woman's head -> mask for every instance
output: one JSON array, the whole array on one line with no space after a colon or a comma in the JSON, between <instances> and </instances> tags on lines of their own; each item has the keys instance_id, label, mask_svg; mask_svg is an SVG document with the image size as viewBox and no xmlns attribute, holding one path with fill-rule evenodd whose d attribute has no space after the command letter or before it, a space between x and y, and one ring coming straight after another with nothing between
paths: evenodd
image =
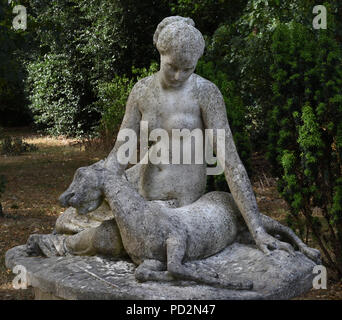
<instances>
[{"instance_id":1,"label":"woman's head","mask_svg":"<svg viewBox=\"0 0 342 320\"><path fill-rule=\"evenodd\" d=\"M170 16L172 17L165 18L158 26L154 35L154 43L161 55L172 54L180 56L187 56L187 58L191 58L196 57L197 60L203 55L205 44L203 37L200 31L194 27L196 23L191 19L178 16Z\"/></svg>"},{"instance_id":2,"label":"woman's head","mask_svg":"<svg viewBox=\"0 0 342 320\"><path fill-rule=\"evenodd\" d=\"M204 51L205 43L201 32L194 27L194 23L192 19L178 16L173 16L164 19L158 26L154 36L154 43L158 50L161 56L161 71L164 78L164 83L172 87L178 87L188 79L195 69L198 60L202 55Z\"/></svg>"}]
</instances>

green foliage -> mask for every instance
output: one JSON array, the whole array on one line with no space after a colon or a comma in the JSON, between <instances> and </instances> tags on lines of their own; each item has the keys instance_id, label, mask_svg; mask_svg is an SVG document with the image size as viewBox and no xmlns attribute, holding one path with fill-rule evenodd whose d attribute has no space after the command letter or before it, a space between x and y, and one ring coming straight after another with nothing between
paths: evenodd
<instances>
[{"instance_id":1,"label":"green foliage","mask_svg":"<svg viewBox=\"0 0 342 320\"><path fill-rule=\"evenodd\" d=\"M157 51L153 48L152 38L157 24L166 16L171 13L167 2L151 0L140 2L129 0L84 0L80 1L70 0L28 0L28 6L30 30L33 36L33 46L27 66L28 75L27 90L34 115L35 123L41 128L47 129L48 133L78 136L92 133L99 124L102 114L98 108L102 102L97 103L99 87L101 95L105 95L106 87L103 83L110 82L113 78L117 79L125 75L132 78L131 65L141 68L149 65L151 60L157 57Z\"/></svg>"},{"instance_id":2,"label":"green foliage","mask_svg":"<svg viewBox=\"0 0 342 320\"><path fill-rule=\"evenodd\" d=\"M77 2L77 6L81 11L87 23L86 28L80 31L80 35L79 54L90 62L93 68L91 78L103 81L110 81L114 74L131 76L131 66L142 68L150 65L151 60L155 60L159 57L157 51L153 45L153 35L158 24L162 19L170 14L169 6L167 1L145 0L146 1L123 0L86 0Z\"/></svg>"},{"instance_id":3,"label":"green foliage","mask_svg":"<svg viewBox=\"0 0 342 320\"><path fill-rule=\"evenodd\" d=\"M96 108L101 111L102 116L98 130L100 136L113 140L119 129L125 113L125 106L129 95L136 81L151 75L159 69L158 63L152 63L149 69L132 67L132 73L135 78L129 78L126 76L115 76L111 82L100 83L98 87L98 100L96 103Z\"/></svg>"},{"instance_id":4,"label":"green foliage","mask_svg":"<svg viewBox=\"0 0 342 320\"><path fill-rule=\"evenodd\" d=\"M14 3L10 6L7 0L0 0L0 115L0 125L20 125L25 124L29 121L30 117L24 94L23 85L24 72L21 61L21 53L25 46L24 35L26 33L20 30L16 31L11 28L12 21L14 16L11 11Z\"/></svg>"},{"instance_id":5,"label":"green foliage","mask_svg":"<svg viewBox=\"0 0 342 320\"><path fill-rule=\"evenodd\" d=\"M248 111L248 129L254 150L265 149L267 137L267 125L265 121L265 115L269 109L274 107L271 100L273 79L269 69L273 60L271 48L273 32L279 24L295 21L312 26L312 9L315 4L314 0L292 0L288 1L268 0L248 0L247 5L243 7L243 11L238 13L234 21L224 21L208 40L205 60L215 62L216 68L228 75L229 79L234 81L239 95ZM285 45L283 50L290 50Z\"/></svg>"},{"instance_id":6,"label":"green foliage","mask_svg":"<svg viewBox=\"0 0 342 320\"><path fill-rule=\"evenodd\" d=\"M31 103L30 108L34 116L35 123L39 128L46 129L48 133L55 135L81 135L88 129L89 123L92 123L91 118L98 116L93 110L85 108L81 101L85 94L83 77L70 63L65 55L61 54L56 55L52 54L46 54L42 59L38 59L27 65L29 75L27 81L27 90Z\"/></svg>"},{"instance_id":7,"label":"green foliage","mask_svg":"<svg viewBox=\"0 0 342 320\"><path fill-rule=\"evenodd\" d=\"M246 0L199 0L195 1L187 0L177 0L171 2L172 13L175 15L179 15L192 18L201 32L206 35L211 35L218 28L221 23L230 24L237 19L248 1Z\"/></svg>"},{"instance_id":8,"label":"green foliage","mask_svg":"<svg viewBox=\"0 0 342 320\"><path fill-rule=\"evenodd\" d=\"M101 83L98 89L98 95L99 99L97 104L103 111L103 115L101 120L100 129L99 127L100 132L104 132L106 136L111 136L118 132L121 123L125 112L125 108L126 102L130 92L132 89L134 84L133 80L125 76L121 77L115 76L111 82Z\"/></svg>"},{"instance_id":9,"label":"green foliage","mask_svg":"<svg viewBox=\"0 0 342 320\"><path fill-rule=\"evenodd\" d=\"M341 133L342 113L340 92L342 83L342 51L334 32L335 23L331 14L330 29L317 31L306 25L294 22L280 24L273 34L271 50L273 61L270 69L272 77L273 106L268 108L267 121L269 133L268 140L268 154L271 161L279 178L279 191L291 208L292 221L303 233L303 226L312 231L327 259L327 264L333 268L338 274L342 276L342 227L341 210L342 204L341 173ZM313 217L312 212L315 207L319 207L322 211L325 224L317 217Z\"/></svg>"},{"instance_id":10,"label":"green foliage","mask_svg":"<svg viewBox=\"0 0 342 320\"><path fill-rule=\"evenodd\" d=\"M237 90L235 82L230 80L228 75L215 66L214 62L208 62L200 61L197 67L197 73L207 79L216 84L223 96L226 105L227 115L228 119L240 157L247 168L250 169L251 146L249 136L247 130L247 110L242 101L238 91Z\"/></svg>"},{"instance_id":11,"label":"green foliage","mask_svg":"<svg viewBox=\"0 0 342 320\"><path fill-rule=\"evenodd\" d=\"M250 163L251 151L251 147L249 135L247 129L247 111L236 88L235 81L230 81L227 74L216 68L213 62L206 62L202 60L199 63L197 67L197 73L200 75L216 84L220 90L223 96L225 102L228 120L230 125L238 152L248 172L251 174L251 167ZM218 190L219 191L229 191L224 174L220 175L221 176L208 177L208 191Z\"/></svg>"}]
</instances>

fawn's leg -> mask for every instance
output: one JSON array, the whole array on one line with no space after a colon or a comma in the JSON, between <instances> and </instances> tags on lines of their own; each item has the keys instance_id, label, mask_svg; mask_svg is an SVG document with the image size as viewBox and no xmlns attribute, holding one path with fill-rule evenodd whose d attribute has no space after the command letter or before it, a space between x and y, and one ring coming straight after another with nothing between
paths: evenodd
<instances>
[{"instance_id":1,"label":"fawn's leg","mask_svg":"<svg viewBox=\"0 0 342 320\"><path fill-rule=\"evenodd\" d=\"M176 278L193 281L214 286L222 287L227 289L246 290L251 290L254 284L250 281L234 282L224 280L219 278L217 274L211 275L207 275L199 272L183 265L182 262L185 254L186 246L186 239L179 237L180 238L175 237L167 239L167 270Z\"/></svg>"},{"instance_id":2,"label":"fawn's leg","mask_svg":"<svg viewBox=\"0 0 342 320\"><path fill-rule=\"evenodd\" d=\"M145 260L143 263L138 266L135 272L135 278L139 281L143 282L148 281L170 281L174 280L174 279L171 274L167 271L166 270L166 264L161 262L157 260Z\"/></svg>"},{"instance_id":3,"label":"fawn's leg","mask_svg":"<svg viewBox=\"0 0 342 320\"><path fill-rule=\"evenodd\" d=\"M299 250L305 255L316 263L320 263L320 259L321 255L319 251L316 249L308 247L289 227L283 225L277 221L267 216L262 214L261 216L262 220L265 230L271 234L277 233L287 239L292 243L298 246ZM282 242L285 246L290 246L289 244Z\"/></svg>"}]
</instances>

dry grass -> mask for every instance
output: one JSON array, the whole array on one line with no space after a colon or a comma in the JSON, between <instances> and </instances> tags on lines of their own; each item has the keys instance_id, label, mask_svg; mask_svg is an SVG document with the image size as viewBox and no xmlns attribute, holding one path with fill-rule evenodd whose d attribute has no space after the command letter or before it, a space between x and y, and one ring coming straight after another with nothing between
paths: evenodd
<instances>
[{"instance_id":1,"label":"dry grass","mask_svg":"<svg viewBox=\"0 0 342 320\"><path fill-rule=\"evenodd\" d=\"M24 244L31 233L49 233L53 230L56 219L63 210L59 205L57 200L59 196L68 186L72 179L74 173L77 168L91 164L106 156L105 148L90 148L93 152L85 151L79 141L72 139L47 137L32 133L29 129L11 129L8 133L12 136L24 138L25 142L38 146L38 151L20 156L12 157L0 156L0 174L5 174L8 181L5 193L1 201L3 205L6 217L0 219L0 300L17 299L15 300L33 299L32 289L21 291L13 290L11 283L14 277L11 270L7 270L4 264L4 256L6 251L15 246ZM266 170L267 166L261 156L256 155L253 163L256 171L255 177L252 182L260 210L266 214L284 223L288 208L285 201L280 198L276 190L276 182ZM299 299L342 299L342 288L340 283L330 283L327 290L313 290Z\"/></svg>"},{"instance_id":2,"label":"dry grass","mask_svg":"<svg viewBox=\"0 0 342 320\"><path fill-rule=\"evenodd\" d=\"M12 289L11 282L14 275L4 267L4 256L6 251L14 246L24 244L31 233L49 233L53 230L56 219L63 210L59 205L57 200L60 194L67 188L71 181L75 170L79 167L88 165L97 161L104 156L100 154L94 155L75 145L76 141L72 139L44 137L22 129L13 129L6 133L12 136L23 137L25 142L33 144L39 148L37 152L11 157L0 156L0 174L4 174L7 180L6 191L1 200L6 217L0 219L0 299L33 299L32 290L16 291Z\"/></svg>"}]
</instances>

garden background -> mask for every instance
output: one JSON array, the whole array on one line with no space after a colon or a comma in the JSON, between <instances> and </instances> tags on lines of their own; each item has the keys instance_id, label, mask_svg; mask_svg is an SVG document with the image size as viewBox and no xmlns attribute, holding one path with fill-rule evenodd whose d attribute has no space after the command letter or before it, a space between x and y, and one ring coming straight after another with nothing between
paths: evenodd
<instances>
[{"instance_id":1,"label":"garden background","mask_svg":"<svg viewBox=\"0 0 342 320\"><path fill-rule=\"evenodd\" d=\"M157 71L159 66L159 55L152 42L154 32L160 20L171 15L190 16L206 39L206 50L195 72L217 84L224 97L229 121L240 156L251 178L260 210L288 225L305 241L322 252L324 265L328 267L329 283L328 290L313 291L303 298L338 299L342 298L342 102L342 2L332 0L321 3L311 0L139 0L23 0L11 2L0 0L0 127L0 280L0 299L31 299L32 291L14 291L11 287L12 273L4 268L4 253L11 247L25 243L30 233L51 233L56 218L63 210L56 200L70 183L74 172L78 167L90 164L106 156L113 146L125 109L125 103L131 89L136 81ZM27 30L14 30L12 25L15 5L25 6L27 13ZM323 4L327 10L327 29L313 29L313 7ZM208 178L207 190L229 190L223 176Z\"/></svg>"}]
</instances>

